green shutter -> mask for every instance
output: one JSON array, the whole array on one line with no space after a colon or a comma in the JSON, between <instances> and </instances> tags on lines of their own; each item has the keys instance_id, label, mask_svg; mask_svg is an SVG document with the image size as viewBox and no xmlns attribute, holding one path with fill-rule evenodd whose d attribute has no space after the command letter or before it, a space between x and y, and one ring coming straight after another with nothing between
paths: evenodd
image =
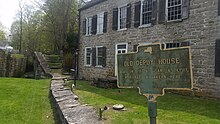
<instances>
[{"instance_id":1,"label":"green shutter","mask_svg":"<svg viewBox=\"0 0 220 124\"><path fill-rule=\"evenodd\" d=\"M152 7L153 5L152 10L152 24L155 25L157 20L157 0L153 0L153 4Z\"/></svg>"},{"instance_id":2,"label":"green shutter","mask_svg":"<svg viewBox=\"0 0 220 124\"><path fill-rule=\"evenodd\" d=\"M95 34L97 33L97 15L94 15L92 18L92 32L90 33Z\"/></svg>"},{"instance_id":3,"label":"green shutter","mask_svg":"<svg viewBox=\"0 0 220 124\"><path fill-rule=\"evenodd\" d=\"M107 31L107 12L104 12L104 20L103 29L103 33L106 33Z\"/></svg>"},{"instance_id":4,"label":"green shutter","mask_svg":"<svg viewBox=\"0 0 220 124\"><path fill-rule=\"evenodd\" d=\"M215 51L215 75L216 77L220 77L220 39L218 39L216 40Z\"/></svg>"},{"instance_id":5,"label":"green shutter","mask_svg":"<svg viewBox=\"0 0 220 124\"><path fill-rule=\"evenodd\" d=\"M85 36L86 32L86 19L84 19L83 22L82 32Z\"/></svg>"},{"instance_id":6,"label":"green shutter","mask_svg":"<svg viewBox=\"0 0 220 124\"><path fill-rule=\"evenodd\" d=\"M182 0L182 19L187 19L189 15L189 0Z\"/></svg>"},{"instance_id":7,"label":"green shutter","mask_svg":"<svg viewBox=\"0 0 220 124\"><path fill-rule=\"evenodd\" d=\"M106 47L102 47L102 66L105 67L106 67Z\"/></svg>"},{"instance_id":8,"label":"green shutter","mask_svg":"<svg viewBox=\"0 0 220 124\"><path fill-rule=\"evenodd\" d=\"M127 18L126 22L127 20L126 24L126 28L130 28L131 26L131 4L128 4L127 7Z\"/></svg>"},{"instance_id":9,"label":"green shutter","mask_svg":"<svg viewBox=\"0 0 220 124\"><path fill-rule=\"evenodd\" d=\"M118 8L114 8L113 11L113 19L112 28L113 30L117 30L118 28Z\"/></svg>"},{"instance_id":10,"label":"green shutter","mask_svg":"<svg viewBox=\"0 0 220 124\"><path fill-rule=\"evenodd\" d=\"M96 66L96 48L92 48L92 66Z\"/></svg>"},{"instance_id":11,"label":"green shutter","mask_svg":"<svg viewBox=\"0 0 220 124\"><path fill-rule=\"evenodd\" d=\"M139 1L135 3L135 7L134 20L134 27L139 27L140 25L140 13L141 9L140 11L141 7L141 1Z\"/></svg>"},{"instance_id":12,"label":"green shutter","mask_svg":"<svg viewBox=\"0 0 220 124\"><path fill-rule=\"evenodd\" d=\"M158 23L160 24L165 22L166 10L166 0L159 0L159 12Z\"/></svg>"}]
</instances>

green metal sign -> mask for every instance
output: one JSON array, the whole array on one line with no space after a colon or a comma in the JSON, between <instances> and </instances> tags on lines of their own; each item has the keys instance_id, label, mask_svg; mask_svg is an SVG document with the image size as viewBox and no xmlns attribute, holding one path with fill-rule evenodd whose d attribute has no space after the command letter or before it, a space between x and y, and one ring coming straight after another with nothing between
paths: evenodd
<instances>
[{"instance_id":1,"label":"green metal sign","mask_svg":"<svg viewBox=\"0 0 220 124\"><path fill-rule=\"evenodd\" d=\"M122 54L118 54L117 58L118 70L118 87L123 88L139 88L140 94L147 95L145 96L154 95L159 96L164 94L164 89L191 89L193 80L192 76L191 59L191 51L190 47L185 47L166 49L162 49L162 44L150 44L152 45L139 46L137 52Z\"/></svg>"}]
</instances>

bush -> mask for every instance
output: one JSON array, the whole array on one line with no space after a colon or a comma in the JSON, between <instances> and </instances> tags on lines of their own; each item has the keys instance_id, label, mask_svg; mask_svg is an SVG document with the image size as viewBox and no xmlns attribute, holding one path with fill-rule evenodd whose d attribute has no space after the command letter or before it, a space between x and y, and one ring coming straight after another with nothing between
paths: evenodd
<instances>
[{"instance_id":1,"label":"bush","mask_svg":"<svg viewBox=\"0 0 220 124\"><path fill-rule=\"evenodd\" d=\"M64 54L64 56L63 67L64 71L69 72L70 69L74 67L74 58L72 54L71 53L68 53Z\"/></svg>"}]
</instances>

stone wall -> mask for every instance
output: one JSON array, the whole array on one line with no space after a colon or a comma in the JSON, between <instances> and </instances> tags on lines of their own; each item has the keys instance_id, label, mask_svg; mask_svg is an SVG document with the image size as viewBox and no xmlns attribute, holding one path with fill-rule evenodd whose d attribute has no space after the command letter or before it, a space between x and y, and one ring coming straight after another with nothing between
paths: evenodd
<instances>
[{"instance_id":1,"label":"stone wall","mask_svg":"<svg viewBox=\"0 0 220 124\"><path fill-rule=\"evenodd\" d=\"M26 58L17 58L10 56L12 57L8 57L7 63L10 65L7 67L7 72L6 76L9 77L23 77L25 72L26 66Z\"/></svg>"},{"instance_id":2,"label":"stone wall","mask_svg":"<svg viewBox=\"0 0 220 124\"><path fill-rule=\"evenodd\" d=\"M85 36L81 30L80 35L80 43L79 50L80 48L79 63L79 76L88 80L91 80L95 77L104 78L110 74L114 77L115 59L115 45L119 43L128 43L128 52L133 52L133 46L137 44L144 43L159 42L163 43L176 42L182 42L186 41L189 42L192 49L193 77L194 77L194 90L198 96L220 97L218 94L220 94L220 84L219 77L215 77L214 73L215 69L215 41L220 38L220 16L218 16L218 0L190 0L189 13L189 18L178 22L170 22L163 24L158 24L158 22L154 25L150 27L136 28L134 26L134 3L139 0L107 0L91 7L80 12L80 18L81 22L80 29L84 28L81 21L87 17L90 17L98 13L103 12L107 12L107 33L99 35L93 35ZM131 3L132 7L131 8L131 27L121 31L116 31L112 30L113 14L113 8L123 5L129 4L127 3ZM107 48L106 57L107 64L106 67L97 67L89 66L91 67L84 66L84 52L85 47L94 47L97 46L104 46Z\"/></svg>"},{"instance_id":3,"label":"stone wall","mask_svg":"<svg viewBox=\"0 0 220 124\"><path fill-rule=\"evenodd\" d=\"M104 122L100 120L99 120L98 116L96 112L92 106L84 105L80 104L79 100L78 102L78 97L70 91L70 89L64 87L65 84L63 78L59 76L54 76L53 74L53 77L51 81L50 93L51 93L54 103L56 107L56 110L58 113L62 124L101 124Z\"/></svg>"},{"instance_id":4,"label":"stone wall","mask_svg":"<svg viewBox=\"0 0 220 124\"><path fill-rule=\"evenodd\" d=\"M24 75L26 67L26 58L24 57L16 57L11 54L7 53L4 51L0 51L0 77L22 77Z\"/></svg>"},{"instance_id":5,"label":"stone wall","mask_svg":"<svg viewBox=\"0 0 220 124\"><path fill-rule=\"evenodd\" d=\"M5 77L6 75L6 64L7 56L3 50L0 50L0 77Z\"/></svg>"}]
</instances>

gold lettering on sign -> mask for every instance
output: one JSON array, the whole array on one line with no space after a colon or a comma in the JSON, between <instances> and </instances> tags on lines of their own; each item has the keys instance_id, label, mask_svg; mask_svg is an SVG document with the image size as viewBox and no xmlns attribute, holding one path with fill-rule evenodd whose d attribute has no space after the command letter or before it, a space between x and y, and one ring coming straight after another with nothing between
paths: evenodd
<instances>
[{"instance_id":1,"label":"gold lettering on sign","mask_svg":"<svg viewBox=\"0 0 220 124\"><path fill-rule=\"evenodd\" d=\"M125 67L134 66L148 65L151 65L153 62L153 60L138 60L136 61L124 61L124 65Z\"/></svg>"},{"instance_id":2,"label":"gold lettering on sign","mask_svg":"<svg viewBox=\"0 0 220 124\"><path fill-rule=\"evenodd\" d=\"M146 52L150 52L148 53L152 54L152 47L148 47L148 48L143 51Z\"/></svg>"},{"instance_id":3,"label":"gold lettering on sign","mask_svg":"<svg viewBox=\"0 0 220 124\"><path fill-rule=\"evenodd\" d=\"M160 59L158 60L158 64L162 64L160 65L167 64L179 64L180 62L179 58L169 58L165 59Z\"/></svg>"}]
</instances>

